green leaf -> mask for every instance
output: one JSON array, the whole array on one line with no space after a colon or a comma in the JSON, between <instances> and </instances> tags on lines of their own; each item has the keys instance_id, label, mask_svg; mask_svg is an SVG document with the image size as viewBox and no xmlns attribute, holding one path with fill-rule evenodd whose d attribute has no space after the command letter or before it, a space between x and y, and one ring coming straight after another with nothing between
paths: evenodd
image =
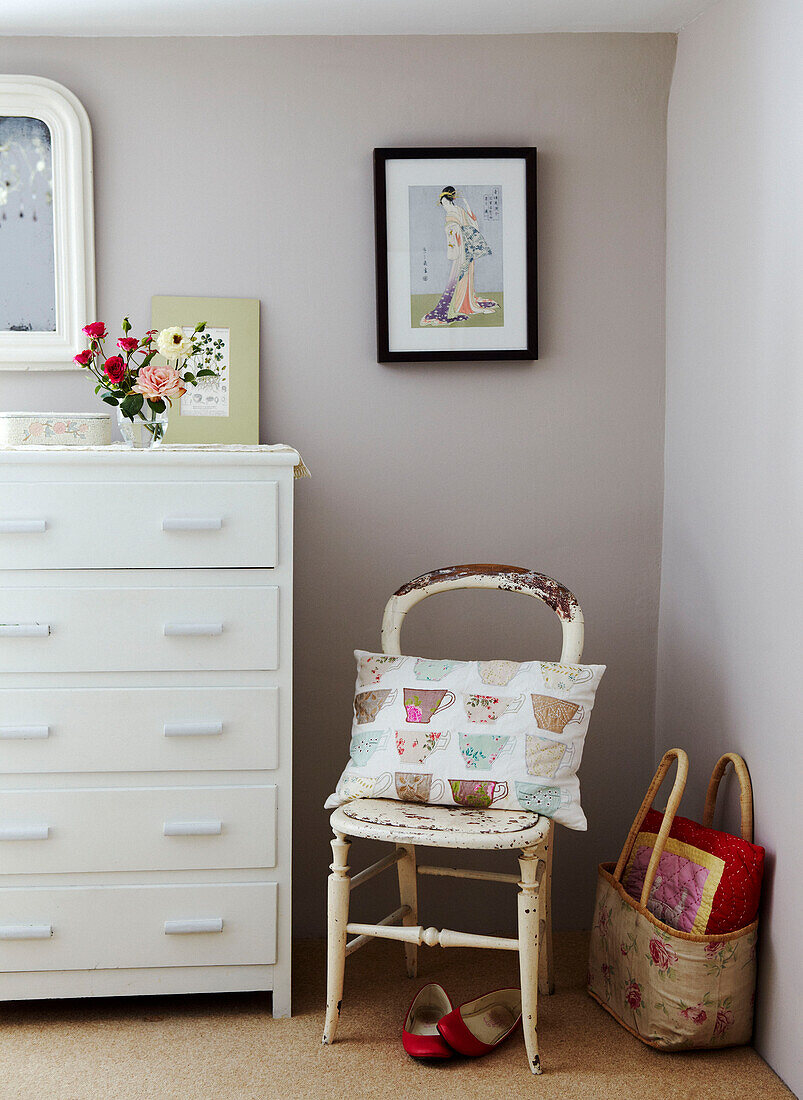
<instances>
[{"instance_id":1,"label":"green leaf","mask_svg":"<svg viewBox=\"0 0 803 1100\"><path fill-rule=\"evenodd\" d=\"M140 412L144 403L144 397L140 394L129 393L120 404L121 411L124 417L133 420L134 416Z\"/></svg>"},{"instance_id":2,"label":"green leaf","mask_svg":"<svg viewBox=\"0 0 803 1100\"><path fill-rule=\"evenodd\" d=\"M147 354L143 359L138 369L147 366L155 356L158 352L154 349Z\"/></svg>"},{"instance_id":3,"label":"green leaf","mask_svg":"<svg viewBox=\"0 0 803 1100\"><path fill-rule=\"evenodd\" d=\"M196 383L196 376L191 372L186 372L183 379L185 382L188 381L194 384Z\"/></svg>"},{"instance_id":4,"label":"green leaf","mask_svg":"<svg viewBox=\"0 0 803 1100\"><path fill-rule=\"evenodd\" d=\"M148 403L152 410L157 413L161 413L165 411L166 406L164 401L160 399L154 400L149 398Z\"/></svg>"},{"instance_id":5,"label":"green leaf","mask_svg":"<svg viewBox=\"0 0 803 1100\"><path fill-rule=\"evenodd\" d=\"M198 378L208 376L215 377L217 376L215 371L206 368L198 371L197 374Z\"/></svg>"},{"instance_id":6,"label":"green leaf","mask_svg":"<svg viewBox=\"0 0 803 1100\"><path fill-rule=\"evenodd\" d=\"M102 396L102 401L108 404L113 406L117 406L118 402L117 398L108 393L107 393Z\"/></svg>"},{"instance_id":7,"label":"green leaf","mask_svg":"<svg viewBox=\"0 0 803 1100\"><path fill-rule=\"evenodd\" d=\"M200 322L195 326L194 333L201 332L205 329L207 322Z\"/></svg>"},{"instance_id":8,"label":"green leaf","mask_svg":"<svg viewBox=\"0 0 803 1100\"><path fill-rule=\"evenodd\" d=\"M95 387L94 391L96 395L97 395L99 391L102 387L102 383L98 383Z\"/></svg>"}]
</instances>

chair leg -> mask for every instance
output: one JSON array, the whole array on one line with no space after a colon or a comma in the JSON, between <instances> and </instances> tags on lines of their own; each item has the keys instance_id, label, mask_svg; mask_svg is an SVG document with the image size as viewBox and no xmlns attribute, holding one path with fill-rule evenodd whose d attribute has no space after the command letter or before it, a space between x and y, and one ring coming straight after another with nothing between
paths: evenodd
<instances>
[{"instance_id":1,"label":"chair leg","mask_svg":"<svg viewBox=\"0 0 803 1100\"><path fill-rule=\"evenodd\" d=\"M328 882L328 912L327 995L325 1025L322 1041L325 1045L335 1042L342 1001L343 992L350 886L349 867L347 862L350 843L343 835L336 833L332 841L333 861Z\"/></svg>"},{"instance_id":2,"label":"chair leg","mask_svg":"<svg viewBox=\"0 0 803 1100\"><path fill-rule=\"evenodd\" d=\"M540 939L539 962L539 994L551 995L555 989L554 972L551 900L552 896L552 871L555 836L554 823L550 822L545 854L545 869L539 892L539 927Z\"/></svg>"},{"instance_id":3,"label":"chair leg","mask_svg":"<svg viewBox=\"0 0 803 1100\"><path fill-rule=\"evenodd\" d=\"M533 1074L540 1074L542 1070L538 1049L537 1026L537 1009L539 965L539 883L543 866L543 849L524 849L519 859L521 874L520 889L518 897L518 924L520 980L522 999L522 1025L529 1064Z\"/></svg>"},{"instance_id":4,"label":"chair leg","mask_svg":"<svg viewBox=\"0 0 803 1100\"><path fill-rule=\"evenodd\" d=\"M403 926L418 926L417 881L416 856L415 845L397 845L397 849L404 850L405 856L397 864L400 898L400 904L409 907L410 912L403 917ZM408 977L413 978L417 977L417 967L418 945L414 943L405 943L406 968Z\"/></svg>"}]
</instances>

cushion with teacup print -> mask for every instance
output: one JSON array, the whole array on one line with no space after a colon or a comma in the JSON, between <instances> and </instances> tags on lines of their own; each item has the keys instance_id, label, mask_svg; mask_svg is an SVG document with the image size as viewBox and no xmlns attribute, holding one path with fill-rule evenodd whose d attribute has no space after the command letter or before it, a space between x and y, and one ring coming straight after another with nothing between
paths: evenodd
<instances>
[{"instance_id":1,"label":"cushion with teacup print","mask_svg":"<svg viewBox=\"0 0 803 1100\"><path fill-rule=\"evenodd\" d=\"M332 808L359 797L374 797L479 809L493 808L532 811L578 830L586 829L577 774L596 690L606 666L539 662L438 660L355 651L357 674L349 761L325 807Z\"/></svg>"}]
</instances>

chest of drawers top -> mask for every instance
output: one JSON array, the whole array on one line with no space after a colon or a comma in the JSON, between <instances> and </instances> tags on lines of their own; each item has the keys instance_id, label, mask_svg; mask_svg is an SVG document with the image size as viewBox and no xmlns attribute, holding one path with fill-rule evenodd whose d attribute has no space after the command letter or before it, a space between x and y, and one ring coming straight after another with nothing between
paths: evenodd
<instances>
[{"instance_id":1,"label":"chest of drawers top","mask_svg":"<svg viewBox=\"0 0 803 1100\"><path fill-rule=\"evenodd\" d=\"M291 483L299 456L292 448L167 446L154 450L134 450L113 446L90 448L19 447L0 449L0 569L206 568L269 567L277 564L279 520L279 483Z\"/></svg>"}]
</instances>

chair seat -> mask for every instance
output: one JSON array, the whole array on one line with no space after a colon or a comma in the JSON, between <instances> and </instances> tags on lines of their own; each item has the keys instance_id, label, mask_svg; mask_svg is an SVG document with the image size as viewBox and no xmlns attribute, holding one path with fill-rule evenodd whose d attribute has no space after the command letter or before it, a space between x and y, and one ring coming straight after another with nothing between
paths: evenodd
<instances>
[{"instance_id":1,"label":"chair seat","mask_svg":"<svg viewBox=\"0 0 803 1100\"><path fill-rule=\"evenodd\" d=\"M405 844L476 850L504 850L525 848L542 843L548 835L550 819L530 812L495 809L482 810L435 806L384 799L364 798L350 801L334 810L330 820L333 831L341 834Z\"/></svg>"}]
</instances>

